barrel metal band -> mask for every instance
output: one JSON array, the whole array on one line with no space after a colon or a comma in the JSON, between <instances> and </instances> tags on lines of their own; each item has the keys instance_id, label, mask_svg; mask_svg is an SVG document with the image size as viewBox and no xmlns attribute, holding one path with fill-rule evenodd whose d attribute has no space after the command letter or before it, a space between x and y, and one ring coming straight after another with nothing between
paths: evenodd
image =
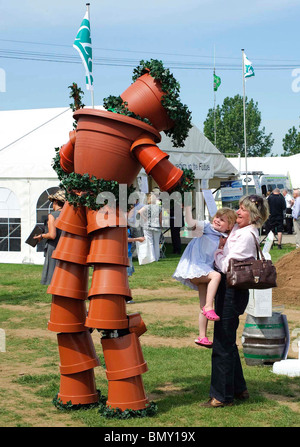
<instances>
[{"instance_id":1,"label":"barrel metal band","mask_svg":"<svg viewBox=\"0 0 300 447\"><path fill-rule=\"evenodd\" d=\"M282 328L284 327L283 324L253 324L247 323L246 322L245 327L249 327L263 329L273 329Z\"/></svg>"}]
</instances>

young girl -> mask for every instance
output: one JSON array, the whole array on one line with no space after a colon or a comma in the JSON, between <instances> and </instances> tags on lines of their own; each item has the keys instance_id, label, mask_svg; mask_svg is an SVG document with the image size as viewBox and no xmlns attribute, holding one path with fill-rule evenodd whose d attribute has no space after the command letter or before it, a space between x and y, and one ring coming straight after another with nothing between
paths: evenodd
<instances>
[{"instance_id":1,"label":"young girl","mask_svg":"<svg viewBox=\"0 0 300 447\"><path fill-rule=\"evenodd\" d=\"M180 260L173 277L177 280L195 290L198 290L200 303L202 310L199 315L199 336L195 341L196 344L207 347L212 347L212 342L208 340L206 333L208 320L217 321L220 319L213 309L214 298L220 282L221 277L220 273L214 270L214 256L215 252L219 247L220 237L227 237L235 223L236 219L236 213L232 209L226 208L219 209L213 219L212 223L205 221L197 221L192 218L191 207L185 207L186 220L188 225L200 231L200 237L196 237L191 240L187 246Z\"/></svg>"}]
</instances>

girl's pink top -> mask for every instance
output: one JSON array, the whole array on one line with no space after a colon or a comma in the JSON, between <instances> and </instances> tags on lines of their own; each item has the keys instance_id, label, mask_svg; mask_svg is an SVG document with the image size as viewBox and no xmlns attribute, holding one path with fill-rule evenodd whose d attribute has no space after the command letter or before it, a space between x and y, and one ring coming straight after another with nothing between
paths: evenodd
<instances>
[{"instance_id":1,"label":"girl's pink top","mask_svg":"<svg viewBox=\"0 0 300 447\"><path fill-rule=\"evenodd\" d=\"M235 224L227 240L223 249L217 249L215 253L215 266L222 272L226 274L229 262L229 259L234 258L232 259L242 260L251 257L257 257L257 252L255 242L253 237L251 233L255 235L258 242L259 242L259 234L257 228L252 225L247 226L240 229L237 224Z\"/></svg>"}]
</instances>

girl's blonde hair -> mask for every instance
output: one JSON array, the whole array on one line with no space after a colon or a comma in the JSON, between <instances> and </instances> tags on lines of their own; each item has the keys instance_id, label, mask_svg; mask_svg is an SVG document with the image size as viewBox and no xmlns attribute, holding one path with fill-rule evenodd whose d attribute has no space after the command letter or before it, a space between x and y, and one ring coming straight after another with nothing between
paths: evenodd
<instances>
[{"instance_id":1,"label":"girl's blonde hair","mask_svg":"<svg viewBox=\"0 0 300 447\"><path fill-rule=\"evenodd\" d=\"M230 231L236 222L236 212L232 209L227 207L223 207L218 210L214 217L220 217L225 215L227 218L229 226L229 230L227 231Z\"/></svg>"}]
</instances>

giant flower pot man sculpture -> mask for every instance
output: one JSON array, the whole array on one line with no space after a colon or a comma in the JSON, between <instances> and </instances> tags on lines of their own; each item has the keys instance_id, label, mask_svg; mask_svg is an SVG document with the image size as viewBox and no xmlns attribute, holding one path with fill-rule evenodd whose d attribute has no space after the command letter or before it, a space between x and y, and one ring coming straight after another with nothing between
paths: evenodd
<instances>
[{"instance_id":1,"label":"giant flower pot man sculpture","mask_svg":"<svg viewBox=\"0 0 300 447\"><path fill-rule=\"evenodd\" d=\"M127 410L141 410L147 408L148 402L141 377L147 370L147 364L143 357L139 338L147 329L139 313L126 315L126 302L132 298L127 275L128 258L127 253L127 226L126 213L120 207L96 206L96 199L99 192L105 191L107 186L124 184L130 188L141 168L151 175L163 191L171 191L182 182L183 172L170 163L167 155L155 145L161 140L159 132L163 130L167 132L174 128L176 121L162 104L162 98L166 97L171 87L164 87L162 79L157 80L151 71L151 66L157 67L166 74L172 75L162 67L162 62L152 60L148 63L141 62L140 71L129 88L118 98L109 97L105 106L110 110L80 109L73 113L78 125L76 131L70 132L70 141L61 148L59 154L60 165L64 173L64 182L68 199L57 222L57 227L63 231L53 257L58 260L48 292L53 295L48 329L57 333L61 377L58 398L62 404L82 405L96 403L99 397L95 385L94 369L99 363L92 340L90 328L95 328L102 332L101 340L108 382L108 396L106 405L114 409ZM182 104L180 108L176 83L173 99L177 102L181 123L185 120L185 135L181 128L180 138L186 137L190 126L190 112ZM89 266L93 266L93 275L90 289L88 288ZM88 314L85 300L89 300ZM113 100L116 106L108 105ZM149 124L141 119L148 119Z\"/></svg>"}]
</instances>

